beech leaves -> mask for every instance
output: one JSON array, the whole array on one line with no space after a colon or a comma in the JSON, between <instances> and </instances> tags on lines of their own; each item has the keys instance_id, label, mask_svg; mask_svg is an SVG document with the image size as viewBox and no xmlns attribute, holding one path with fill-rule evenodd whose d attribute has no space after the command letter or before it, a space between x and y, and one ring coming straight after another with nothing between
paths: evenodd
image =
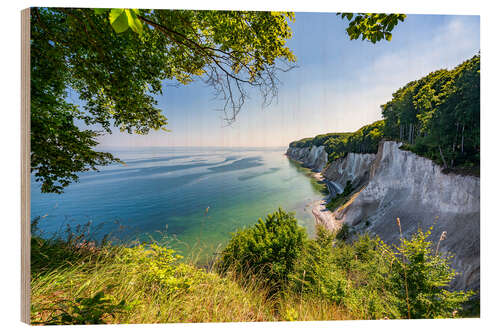
<instances>
[{"instance_id":1,"label":"beech leaves","mask_svg":"<svg viewBox=\"0 0 500 333\"><path fill-rule=\"evenodd\" d=\"M113 9L99 8L94 9L95 14L99 15L104 14L109 10L109 20L113 29L117 33L122 33L128 30L129 28L140 35L142 34L143 28L142 23L138 17L139 13L139 9L131 9L115 8Z\"/></svg>"}]
</instances>

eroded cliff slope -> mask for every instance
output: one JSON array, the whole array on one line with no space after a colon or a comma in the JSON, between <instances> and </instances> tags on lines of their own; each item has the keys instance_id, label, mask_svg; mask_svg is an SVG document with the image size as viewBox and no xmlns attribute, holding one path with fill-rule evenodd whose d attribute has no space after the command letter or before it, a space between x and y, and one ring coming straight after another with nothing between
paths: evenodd
<instances>
[{"instance_id":1,"label":"eroded cliff slope","mask_svg":"<svg viewBox=\"0 0 500 333\"><path fill-rule=\"evenodd\" d=\"M383 240L389 243L399 242L399 230L396 224L396 218L400 217L404 236L415 233L419 228L426 230L433 225L432 238L436 243L443 231L447 231L447 239L440 244L440 252L452 252L455 256L452 262L453 266L460 274L454 281L452 287L460 289L479 289L480 277L480 181L478 177L443 173L440 166L427 159L410 152L399 149L400 143L384 141L379 144L378 154L356 154L350 153L344 158L333 161L323 170L323 174L328 181L342 189L349 179L357 190L349 202L334 212L336 222L345 223L357 230L365 230L378 235ZM313 160L312 148L290 148L288 154L292 158L304 162L305 167L311 165L317 168L323 165L323 161Z\"/></svg>"}]
</instances>

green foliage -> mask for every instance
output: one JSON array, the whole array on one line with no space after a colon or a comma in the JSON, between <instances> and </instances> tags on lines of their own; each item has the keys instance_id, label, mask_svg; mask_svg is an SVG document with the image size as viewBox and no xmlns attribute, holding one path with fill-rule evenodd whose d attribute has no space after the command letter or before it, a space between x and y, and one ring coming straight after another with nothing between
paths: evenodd
<instances>
[{"instance_id":1,"label":"green foliage","mask_svg":"<svg viewBox=\"0 0 500 333\"><path fill-rule=\"evenodd\" d=\"M92 297L77 298L75 301L62 301L57 305L58 307L56 311L51 312L51 315L45 321L41 322L34 321L32 324L56 325L78 325L101 324L106 324L105 317L114 317L119 313L127 309L124 299L116 304L111 298L105 296L104 292L100 291Z\"/></svg>"},{"instance_id":2,"label":"green foliage","mask_svg":"<svg viewBox=\"0 0 500 333\"><path fill-rule=\"evenodd\" d=\"M90 223L78 226L72 230L69 226L66 228L64 238L62 236L49 238L41 238L38 226L41 217L36 217L31 222L31 255L30 262L32 274L44 274L58 268L65 267L69 267L75 262L84 259L92 263L99 254L98 251L98 246L103 247L107 242L106 236L99 244L86 240L89 233Z\"/></svg>"},{"instance_id":3,"label":"green foliage","mask_svg":"<svg viewBox=\"0 0 500 333\"><path fill-rule=\"evenodd\" d=\"M385 123L384 134L389 138L399 140L407 143L403 148L429 158L448 169L459 171L463 169L473 173L479 173L480 150L480 55L478 54L451 70L440 70L433 72L418 80L411 82L394 93L392 100L381 106Z\"/></svg>"},{"instance_id":4,"label":"green foliage","mask_svg":"<svg viewBox=\"0 0 500 333\"><path fill-rule=\"evenodd\" d=\"M289 276L293 269L295 262L301 253L306 239L306 233L304 228L298 226L297 221L293 213L288 213L280 209L279 210L267 216L265 222L261 218L255 226L236 232L222 253L218 263L219 271L224 272L230 269L242 274L255 274L262 277L265 277L266 281L272 292L278 291L286 286Z\"/></svg>"},{"instance_id":5,"label":"green foliage","mask_svg":"<svg viewBox=\"0 0 500 333\"><path fill-rule=\"evenodd\" d=\"M367 40L373 43L379 42L384 39L391 42L392 36L391 32L399 22L403 22L406 17L406 14L385 14L363 13L359 13L355 14L351 13L339 13L336 15L341 15L342 19L346 19L350 21L349 26L346 30L351 40L362 38L362 40Z\"/></svg>"},{"instance_id":6,"label":"green foliage","mask_svg":"<svg viewBox=\"0 0 500 333\"><path fill-rule=\"evenodd\" d=\"M312 142L314 138L303 138L303 139L296 141L291 142L288 147L297 148L312 147Z\"/></svg>"},{"instance_id":7,"label":"green foliage","mask_svg":"<svg viewBox=\"0 0 500 333\"><path fill-rule=\"evenodd\" d=\"M295 147L299 148L317 146L323 145L328 155L328 161L330 162L336 159L344 157L350 152L359 153L376 153L378 148L378 144L384 137L383 132L385 125L383 120L364 126L355 132L351 133L331 133L319 135L313 138L306 138L290 143L289 147Z\"/></svg>"},{"instance_id":8,"label":"green foliage","mask_svg":"<svg viewBox=\"0 0 500 333\"><path fill-rule=\"evenodd\" d=\"M336 239L340 241L346 241L349 237L351 235L350 226L344 223L341 227L336 234Z\"/></svg>"},{"instance_id":9,"label":"green foliage","mask_svg":"<svg viewBox=\"0 0 500 333\"><path fill-rule=\"evenodd\" d=\"M451 291L447 289L456 272L449 265L450 258L432 250L432 243L428 240L431 230L424 234L420 231L409 239L403 239L400 245L390 246L379 239L366 234L357 236L354 241L348 242L350 231L345 226L335 234L318 225L316 239L301 240L296 252L290 253L291 248L283 246L283 238L265 226L262 220L255 226L235 234L222 255L219 269L223 272L231 267L237 267L238 272L247 276L265 278L274 286L279 285L280 290L289 294L305 294L325 300L346 308L357 318L374 319L387 317L392 318L408 318L408 308L410 308L410 318L436 318L456 316L464 303L472 296L473 292ZM296 318L293 311L285 307L285 318ZM268 222L276 221L276 213L268 217ZM296 225L290 219L286 225ZM273 272L272 267L279 267L278 271ZM279 215L283 216L284 212L278 211Z\"/></svg>"},{"instance_id":10,"label":"green foliage","mask_svg":"<svg viewBox=\"0 0 500 333\"><path fill-rule=\"evenodd\" d=\"M120 33L124 32L129 28L138 34L142 34L143 28L142 23L137 15L141 15L138 9L122 9L116 8L110 10L109 18L111 25L116 33ZM96 11L96 14L99 14L103 12L101 9L100 11Z\"/></svg>"},{"instance_id":11,"label":"green foliage","mask_svg":"<svg viewBox=\"0 0 500 333\"><path fill-rule=\"evenodd\" d=\"M319 300L324 299L347 308L352 316L363 319L398 318L399 314L393 304L393 296L386 290L387 282L388 267L380 250L383 243L377 238L372 238L366 235L361 236L351 244L344 242L334 242L336 234L323 231L317 233L317 238L310 241L300 260L297 264L291 287L293 291L313 295Z\"/></svg>"},{"instance_id":12,"label":"green foliage","mask_svg":"<svg viewBox=\"0 0 500 333\"><path fill-rule=\"evenodd\" d=\"M419 231L409 239L403 239L400 245L390 246L380 240L366 234L358 236L352 243L334 241L334 235L324 230L317 233L317 238L308 242L304 252L297 263L291 281L291 288L297 292L312 294L347 307L355 316L367 319L390 318L408 318L408 306L410 310L410 318L447 318L456 317L464 304L474 293L470 291L450 291L446 288L457 273L449 266L450 257L435 253L432 248L432 243L428 241L431 231L424 233Z\"/></svg>"},{"instance_id":13,"label":"green foliage","mask_svg":"<svg viewBox=\"0 0 500 333\"><path fill-rule=\"evenodd\" d=\"M449 257L435 254L432 242L428 241L432 228L425 233L420 230L409 239L403 239L391 254L392 270L390 277L393 291L398 299L397 305L400 312L404 315L408 314L409 318L444 318L452 316L454 310L458 310L462 304L472 296L473 292L456 291L452 292L445 289L457 273L449 265ZM406 287L408 291L408 303L406 299ZM409 314L407 310L409 306Z\"/></svg>"},{"instance_id":14,"label":"green foliage","mask_svg":"<svg viewBox=\"0 0 500 333\"><path fill-rule=\"evenodd\" d=\"M244 103L246 95L245 87L254 87L263 93L265 103L270 103L277 90L277 71L289 68L296 58L284 43L292 36L288 22L294 20L293 13L226 11L162 10L58 8L32 8L31 15L31 148L32 173L42 185L41 191L61 193L68 184L78 180L78 173L119 161L110 154L95 151L98 136L103 133L111 133L114 127L129 133L146 134L151 130L166 130L167 118L157 106L155 97L163 92L166 81L175 84L188 84L202 75L206 82L213 87L219 96L226 99L225 109L228 121L232 121ZM82 102L69 102L73 95ZM87 129L81 129L83 124L87 125Z\"/></svg>"}]
</instances>

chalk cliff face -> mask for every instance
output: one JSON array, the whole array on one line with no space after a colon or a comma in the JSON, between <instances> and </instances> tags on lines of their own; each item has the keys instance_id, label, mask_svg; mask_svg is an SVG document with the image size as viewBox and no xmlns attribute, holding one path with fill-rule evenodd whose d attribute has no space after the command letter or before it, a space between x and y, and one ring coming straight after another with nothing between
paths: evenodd
<instances>
[{"instance_id":1,"label":"chalk cliff face","mask_svg":"<svg viewBox=\"0 0 500 333\"><path fill-rule=\"evenodd\" d=\"M404 236L414 233L421 227L424 231L433 226L432 238L436 243L443 231L447 231L447 238L440 245L440 252L454 252L453 267L463 274L453 281L453 287L478 289L480 264L479 260L480 242L480 180L476 177L442 173L441 168L430 160L399 149L400 144L393 142L384 142L379 145L379 150L369 169L369 178L367 186L360 191L350 203L335 212L336 219L349 225L366 229L378 235L386 242L393 243L400 241L395 218L400 217Z\"/></svg>"},{"instance_id":2,"label":"chalk cliff face","mask_svg":"<svg viewBox=\"0 0 500 333\"><path fill-rule=\"evenodd\" d=\"M328 159L328 155L325 150L323 146L311 146L313 147L297 148L288 148L287 152L286 154L292 159L303 163L304 166L310 168L314 171L319 172L326 166Z\"/></svg>"},{"instance_id":3,"label":"chalk cliff face","mask_svg":"<svg viewBox=\"0 0 500 333\"><path fill-rule=\"evenodd\" d=\"M339 185L343 189L348 181L351 181L354 188L364 185L369 179L371 165L375 158L376 154L363 154L349 153L346 157L333 161L322 173L326 179Z\"/></svg>"},{"instance_id":4,"label":"chalk cliff face","mask_svg":"<svg viewBox=\"0 0 500 333\"><path fill-rule=\"evenodd\" d=\"M433 225L432 240L436 243L443 231L447 231L447 238L440 243L439 252L453 252L452 266L461 274L452 282L452 288L463 289L479 289L480 279L480 179L477 177L443 173L440 166L427 159L410 152L399 149L400 142L380 142L377 154L357 154L349 153L345 158L334 161L322 172L326 180L343 188L348 180L352 180L353 186L359 190L347 204L334 211L336 221L346 223L356 229L363 230L376 234L384 241L390 243L399 243L399 230L396 224L396 218L400 217L404 237L414 233L420 228L425 231ZM300 155L304 165L313 165L317 167L322 163L312 161L311 150L307 151L288 154L292 158Z\"/></svg>"}]
</instances>

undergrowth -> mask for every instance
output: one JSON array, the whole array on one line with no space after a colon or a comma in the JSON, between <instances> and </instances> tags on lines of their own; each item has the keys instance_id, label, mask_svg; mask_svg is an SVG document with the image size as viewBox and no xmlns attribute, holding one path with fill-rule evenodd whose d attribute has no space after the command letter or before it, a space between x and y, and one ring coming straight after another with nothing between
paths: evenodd
<instances>
[{"instance_id":1,"label":"undergrowth","mask_svg":"<svg viewBox=\"0 0 500 333\"><path fill-rule=\"evenodd\" d=\"M451 291L447 288L456 273L449 266L449 256L440 254L429 240L430 231L420 231L408 239L401 239L400 245L390 246L375 237L360 234L352 241L318 227L316 239L308 239L292 213L279 210L254 226L237 232L212 265L200 267L176 254L174 250L152 243L141 243L118 245L107 242L96 244L79 237L45 239L34 233L32 238L31 313L32 325L73 324L201 322L371 319L398 318L450 318L464 315L462 304L470 298L473 292Z\"/></svg>"}]
</instances>

